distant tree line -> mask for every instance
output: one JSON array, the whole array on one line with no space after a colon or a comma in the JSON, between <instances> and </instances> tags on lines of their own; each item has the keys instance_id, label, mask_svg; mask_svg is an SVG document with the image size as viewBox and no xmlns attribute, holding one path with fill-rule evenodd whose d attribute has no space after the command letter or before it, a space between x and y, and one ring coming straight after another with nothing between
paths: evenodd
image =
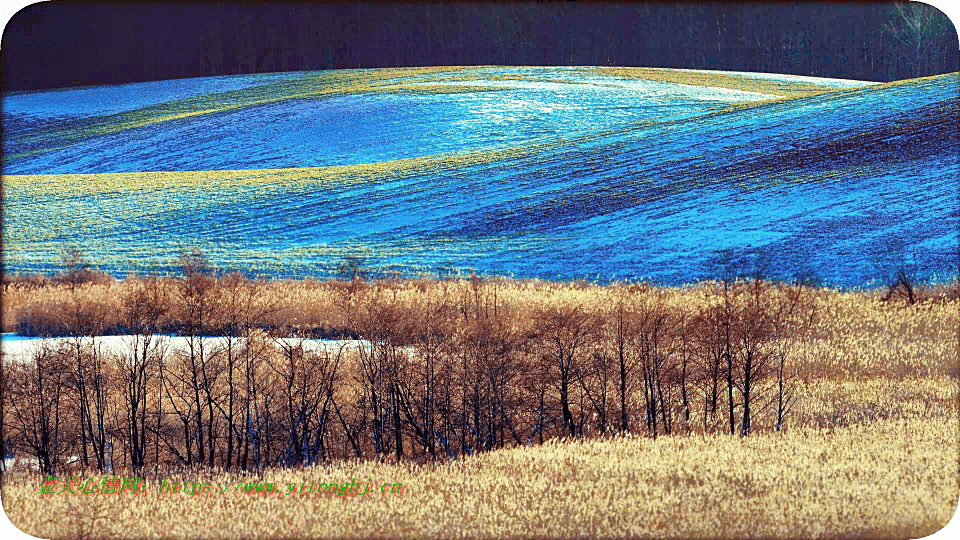
<instances>
[{"instance_id":1,"label":"distant tree line","mask_svg":"<svg viewBox=\"0 0 960 540\"><path fill-rule=\"evenodd\" d=\"M235 274L219 275L196 253L182 256L180 276L129 278L98 296L95 275L81 259L47 287L57 290L44 305L23 306L18 316L25 326L45 328L35 320L55 320L61 339L28 348L28 357L2 360L3 443L6 450L35 458L43 474L56 474L68 466L94 469L195 466L250 470L270 466L290 467L344 458L447 459L506 446L527 445L558 437L576 438L634 432L658 435L682 432L723 432L744 437L757 430L782 430L795 400L796 360L790 355L818 317L815 296L809 287L728 276L682 294L641 284L605 286L508 283L498 279L440 280L331 280L312 292L297 282L275 286ZM362 343L315 345L310 322L294 307L318 291L329 299L329 307ZM127 332L118 346L101 337L108 323ZM5 294L30 283L17 281L5 284Z\"/></svg>"},{"instance_id":2,"label":"distant tree line","mask_svg":"<svg viewBox=\"0 0 960 540\"><path fill-rule=\"evenodd\" d=\"M1 52L4 90L31 89L233 74L330 69L436 65L610 65L753 71L886 81L958 71L958 37L950 21L936 9L916 2L704 3L558 2L467 3L191 4L140 5L49 3L33 4L13 18L5 30Z\"/></svg>"}]
</instances>

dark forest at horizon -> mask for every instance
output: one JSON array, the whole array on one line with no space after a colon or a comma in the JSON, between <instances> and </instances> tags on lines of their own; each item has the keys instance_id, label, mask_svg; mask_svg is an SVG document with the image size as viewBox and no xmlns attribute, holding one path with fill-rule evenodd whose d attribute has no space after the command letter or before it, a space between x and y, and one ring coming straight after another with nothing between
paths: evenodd
<instances>
[{"instance_id":1,"label":"dark forest at horizon","mask_svg":"<svg viewBox=\"0 0 960 540\"><path fill-rule=\"evenodd\" d=\"M5 27L1 48L4 91L126 83L191 77L306 70L447 65L606 65L749 71L886 81L958 71L957 30L941 12L926 5L914 3L899 7L891 2L862 3L608 3L567 1L511 3L196 4L192 5L104 4L53 2L34 4L17 13Z\"/></svg>"}]
</instances>

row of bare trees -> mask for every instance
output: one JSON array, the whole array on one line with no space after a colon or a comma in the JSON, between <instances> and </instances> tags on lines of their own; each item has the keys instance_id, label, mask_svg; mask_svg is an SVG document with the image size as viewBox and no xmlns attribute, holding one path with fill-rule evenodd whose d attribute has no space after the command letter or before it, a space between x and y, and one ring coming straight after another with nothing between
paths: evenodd
<instances>
[{"instance_id":1,"label":"row of bare trees","mask_svg":"<svg viewBox=\"0 0 960 540\"><path fill-rule=\"evenodd\" d=\"M185 256L179 279L140 278L121 301L128 336L98 337L80 294L75 298L76 330L68 337L41 341L24 356L3 358L3 442L19 456L34 458L45 475L76 465L97 470L175 465L252 469L278 465L289 467L343 458L439 459L559 437L601 436L622 432L647 432L653 437L676 432L721 431L746 436L756 429L781 430L795 400L792 383L797 374L790 354L814 320L813 294L801 286L773 285L760 280L727 280L683 294L644 285L618 285L591 303L585 295L544 294L543 300L523 304L496 280L421 284L415 295L401 282L357 282L338 289L337 307L361 341L318 342L296 325L263 327L262 319L283 307L265 299L266 284L234 275L214 277L199 256ZM178 336L160 333L164 321L172 317L178 322ZM208 335L214 320L219 336Z\"/></svg>"}]
</instances>

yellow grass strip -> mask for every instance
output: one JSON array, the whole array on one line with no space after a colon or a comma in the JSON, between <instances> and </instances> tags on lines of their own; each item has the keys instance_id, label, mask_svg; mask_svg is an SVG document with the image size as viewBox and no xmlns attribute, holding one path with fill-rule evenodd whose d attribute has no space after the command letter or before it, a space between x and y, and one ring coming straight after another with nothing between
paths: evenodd
<instances>
[{"instance_id":1,"label":"yellow grass strip","mask_svg":"<svg viewBox=\"0 0 960 540\"><path fill-rule=\"evenodd\" d=\"M40 495L36 492L41 478L29 475L4 479L4 508L13 523L29 534L50 538L104 537L119 538L359 538L382 537L427 538L616 538L623 537L706 538L923 537L943 527L955 512L958 494L957 415L946 418L885 422L834 430L799 429L785 434L762 434L743 439L727 436L667 436L656 439L631 437L583 442L551 442L545 445L504 450L434 466L399 465L375 462L338 464L292 471L266 470L259 481L277 482L282 492L270 495L158 494L159 479L150 480L146 494L105 496ZM338 497L286 494L289 485L329 480L339 482L403 483L403 496ZM229 483L236 475L183 473L175 480Z\"/></svg>"}]
</instances>

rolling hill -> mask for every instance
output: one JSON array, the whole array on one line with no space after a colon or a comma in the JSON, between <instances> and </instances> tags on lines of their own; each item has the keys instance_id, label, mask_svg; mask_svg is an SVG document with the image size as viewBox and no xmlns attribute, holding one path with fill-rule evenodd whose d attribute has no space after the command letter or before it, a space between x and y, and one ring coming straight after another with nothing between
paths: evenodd
<instances>
[{"instance_id":1,"label":"rolling hill","mask_svg":"<svg viewBox=\"0 0 960 540\"><path fill-rule=\"evenodd\" d=\"M780 75L629 68L527 68L475 67L328 71L211 78L9 94L3 96L3 265L8 273L56 270L64 246L79 246L103 269L117 274L168 270L182 250L200 248L221 268L282 277L336 275L346 258L356 258L375 271L412 275L466 272L566 280L649 279L669 285L717 276L724 257L764 260L771 278L812 277L837 286L857 286L882 278L891 268L910 267L922 276L955 274L958 264L960 145L958 138L958 74L880 84Z\"/></svg>"}]
</instances>

